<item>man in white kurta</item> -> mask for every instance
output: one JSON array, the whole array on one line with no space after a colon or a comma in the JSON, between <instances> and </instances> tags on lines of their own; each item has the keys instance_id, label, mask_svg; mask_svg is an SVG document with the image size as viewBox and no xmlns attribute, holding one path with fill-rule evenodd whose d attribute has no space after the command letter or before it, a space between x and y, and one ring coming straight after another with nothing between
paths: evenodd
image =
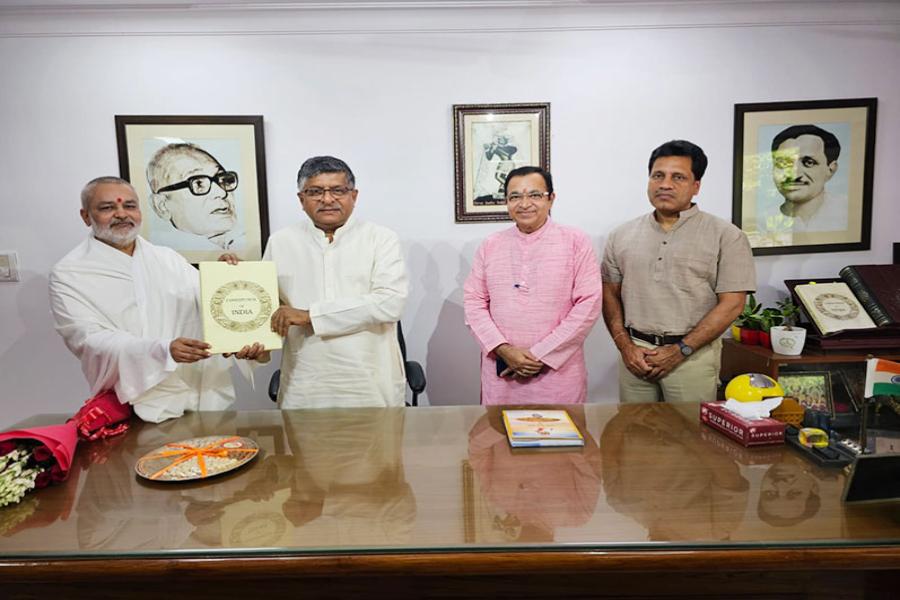
<instances>
[{"instance_id":1,"label":"man in white kurta","mask_svg":"<svg viewBox=\"0 0 900 600\"><path fill-rule=\"evenodd\" d=\"M129 184L117 178L98 178L88 184L82 194L82 217L93 230L90 236L55 265L50 274L50 302L56 328L71 351L79 358L92 395L113 388L120 401L133 404L136 414L146 421L158 422L181 415L187 410L224 410L235 400L227 361L220 356L210 356L201 338L198 273L179 255L170 249L153 245L137 235L141 217L136 194Z\"/></svg>"},{"instance_id":2,"label":"man in white kurta","mask_svg":"<svg viewBox=\"0 0 900 600\"><path fill-rule=\"evenodd\" d=\"M282 359L279 399L281 408L385 406L402 406L405 398L405 381L403 361L397 337L397 328L407 296L407 276L399 240L395 233L383 227L351 217L358 192L352 172L344 162L332 157L314 157L304 163L298 175L299 199L309 219L276 232L269 239L263 260L275 261L282 304L272 318L273 330L285 337Z\"/></svg>"}]
</instances>

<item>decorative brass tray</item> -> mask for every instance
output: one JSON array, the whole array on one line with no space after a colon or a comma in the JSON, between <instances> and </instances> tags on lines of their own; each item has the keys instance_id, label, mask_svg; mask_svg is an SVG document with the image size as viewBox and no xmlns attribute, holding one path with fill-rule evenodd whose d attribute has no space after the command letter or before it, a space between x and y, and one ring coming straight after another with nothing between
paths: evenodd
<instances>
[{"instance_id":1,"label":"decorative brass tray","mask_svg":"<svg viewBox=\"0 0 900 600\"><path fill-rule=\"evenodd\" d=\"M136 462L135 469L138 475L150 480L169 482L188 481L207 478L229 472L242 466L254 458L259 453L259 446L251 439L239 436L214 435L189 439L167 444L143 456Z\"/></svg>"}]
</instances>

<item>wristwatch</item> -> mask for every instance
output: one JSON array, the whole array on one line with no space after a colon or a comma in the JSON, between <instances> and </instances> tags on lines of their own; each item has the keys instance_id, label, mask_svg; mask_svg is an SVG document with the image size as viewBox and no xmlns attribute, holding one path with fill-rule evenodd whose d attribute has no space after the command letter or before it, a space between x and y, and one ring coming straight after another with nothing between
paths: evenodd
<instances>
[{"instance_id":1,"label":"wristwatch","mask_svg":"<svg viewBox=\"0 0 900 600\"><path fill-rule=\"evenodd\" d=\"M681 353L684 357L688 357L692 355L694 351L692 347L684 343L683 341L679 340L677 343L680 349Z\"/></svg>"}]
</instances>

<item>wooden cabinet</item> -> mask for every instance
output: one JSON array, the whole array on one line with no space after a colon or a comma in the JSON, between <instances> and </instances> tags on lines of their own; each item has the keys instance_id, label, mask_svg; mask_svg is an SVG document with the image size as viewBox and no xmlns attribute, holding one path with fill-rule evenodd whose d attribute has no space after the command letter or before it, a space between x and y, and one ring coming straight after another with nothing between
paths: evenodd
<instances>
[{"instance_id":1,"label":"wooden cabinet","mask_svg":"<svg viewBox=\"0 0 900 600\"><path fill-rule=\"evenodd\" d=\"M891 349L855 350L825 351L818 349L806 349L801 356L790 356L778 354L767 348L741 344L731 339L725 339L723 345L720 377L724 383L736 375L753 372L765 374L777 379L780 369L785 366L807 364L821 364L826 371L828 364L861 362L871 356L893 360L900 360L900 348Z\"/></svg>"}]
</instances>

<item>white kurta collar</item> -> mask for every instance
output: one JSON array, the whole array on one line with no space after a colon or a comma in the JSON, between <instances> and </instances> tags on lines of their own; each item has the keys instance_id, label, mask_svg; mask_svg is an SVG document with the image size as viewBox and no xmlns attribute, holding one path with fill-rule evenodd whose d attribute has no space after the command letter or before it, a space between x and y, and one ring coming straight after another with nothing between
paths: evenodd
<instances>
[{"instance_id":1,"label":"white kurta collar","mask_svg":"<svg viewBox=\"0 0 900 600\"><path fill-rule=\"evenodd\" d=\"M349 232L356 228L358 222L352 213L345 224L339 228L334 233L334 241L330 243L324 231L316 227L311 219L302 222L303 231L309 236L315 240L318 245L325 247L338 243L342 238L348 236Z\"/></svg>"}]
</instances>

